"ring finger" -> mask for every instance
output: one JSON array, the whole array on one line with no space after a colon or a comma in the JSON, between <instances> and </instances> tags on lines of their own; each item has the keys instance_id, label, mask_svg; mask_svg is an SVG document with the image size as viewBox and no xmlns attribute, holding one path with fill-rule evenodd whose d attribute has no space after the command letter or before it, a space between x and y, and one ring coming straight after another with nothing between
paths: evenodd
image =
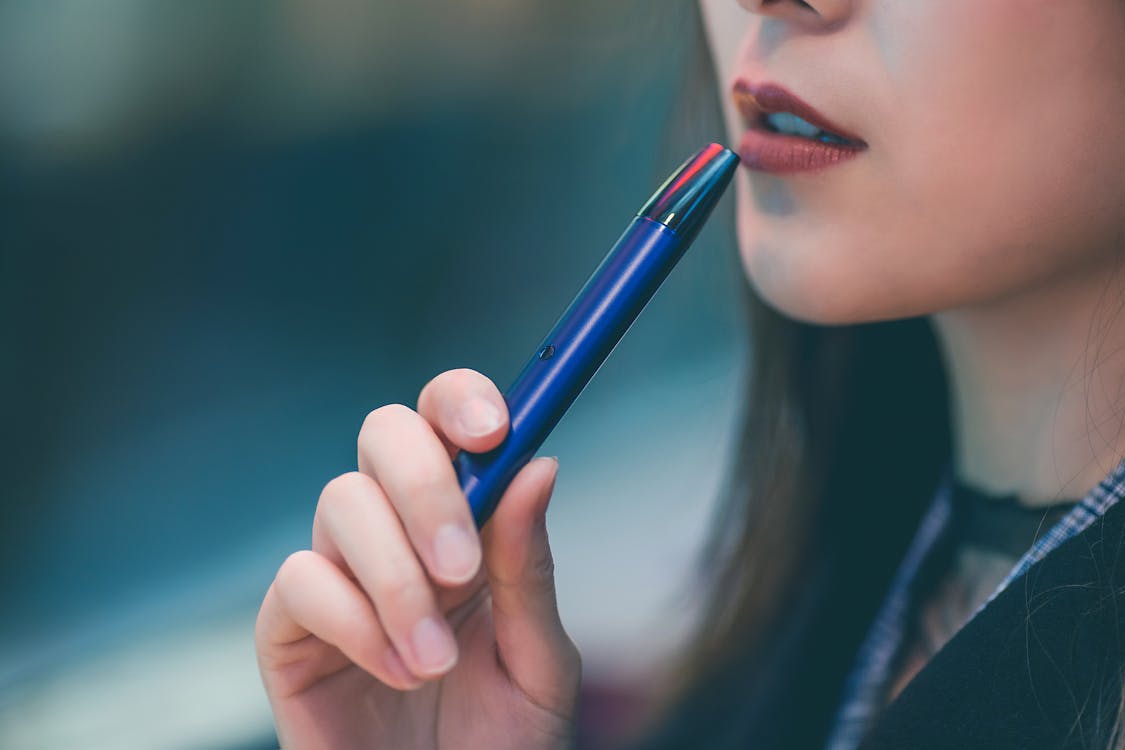
<instances>
[{"instance_id":1,"label":"ring finger","mask_svg":"<svg viewBox=\"0 0 1125 750\"><path fill-rule=\"evenodd\" d=\"M381 623L409 669L419 677L430 678L446 673L457 661L457 648L452 630L438 609L431 585L407 538L400 522L379 484L371 477L357 471L333 479L322 492L313 526L313 549L331 560L347 566L371 599Z\"/></svg>"}]
</instances>

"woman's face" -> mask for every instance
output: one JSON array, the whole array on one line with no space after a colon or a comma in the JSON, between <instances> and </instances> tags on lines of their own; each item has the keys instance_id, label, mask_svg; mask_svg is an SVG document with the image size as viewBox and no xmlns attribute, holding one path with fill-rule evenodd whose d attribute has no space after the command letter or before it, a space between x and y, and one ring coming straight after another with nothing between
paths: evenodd
<instances>
[{"instance_id":1,"label":"woman's face","mask_svg":"<svg viewBox=\"0 0 1125 750\"><path fill-rule=\"evenodd\" d=\"M740 168L738 180L739 245L744 267L764 300L790 316L819 323L845 323L919 315L1008 297L1051 279L1095 269L1125 249L1121 231L1125 226L1125 0L807 0L701 0L724 88L724 101L736 148L748 128L731 100L736 81L778 83L868 145L858 156L815 171L777 173Z\"/></svg>"}]
</instances>

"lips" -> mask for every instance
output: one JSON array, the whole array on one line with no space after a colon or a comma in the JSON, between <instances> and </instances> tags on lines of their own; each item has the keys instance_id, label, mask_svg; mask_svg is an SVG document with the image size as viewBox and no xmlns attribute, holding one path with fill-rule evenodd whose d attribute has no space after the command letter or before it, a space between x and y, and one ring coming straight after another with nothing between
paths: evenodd
<instances>
[{"instance_id":1,"label":"lips","mask_svg":"<svg viewBox=\"0 0 1125 750\"><path fill-rule=\"evenodd\" d=\"M733 91L734 100L748 128L765 128L765 114L787 112L801 118L820 129L839 137L856 147L867 146L863 140L832 121L808 104L779 85L771 83L754 84L740 79L735 85Z\"/></svg>"},{"instance_id":2,"label":"lips","mask_svg":"<svg viewBox=\"0 0 1125 750\"><path fill-rule=\"evenodd\" d=\"M833 122L808 104L777 84L769 83L754 84L740 79L734 86L733 97L747 129L743 135L739 150L743 165L752 170L777 173L812 171L838 164L855 157L868 148L862 139ZM826 140L778 132L767 125L766 114L788 112L837 138Z\"/></svg>"}]
</instances>

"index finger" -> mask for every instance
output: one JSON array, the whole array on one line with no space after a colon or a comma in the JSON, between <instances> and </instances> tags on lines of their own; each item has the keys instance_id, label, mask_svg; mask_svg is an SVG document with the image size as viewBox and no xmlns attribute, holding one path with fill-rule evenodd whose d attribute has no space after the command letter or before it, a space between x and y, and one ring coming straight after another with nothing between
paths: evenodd
<instances>
[{"instance_id":1,"label":"index finger","mask_svg":"<svg viewBox=\"0 0 1125 750\"><path fill-rule=\"evenodd\" d=\"M429 381L419 394L417 412L431 424L452 459L460 449L475 453L485 452L498 446L506 436L509 418L507 405L493 381L473 369L461 368L443 372Z\"/></svg>"}]
</instances>

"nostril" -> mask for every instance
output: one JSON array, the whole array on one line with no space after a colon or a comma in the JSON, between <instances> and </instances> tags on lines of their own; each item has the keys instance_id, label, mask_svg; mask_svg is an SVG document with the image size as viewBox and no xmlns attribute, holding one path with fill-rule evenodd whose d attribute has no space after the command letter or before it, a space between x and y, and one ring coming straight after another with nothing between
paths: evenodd
<instances>
[{"instance_id":1,"label":"nostril","mask_svg":"<svg viewBox=\"0 0 1125 750\"><path fill-rule=\"evenodd\" d=\"M801 7L812 11L817 12L814 7L804 0L762 0L762 6L763 8L784 3L793 2Z\"/></svg>"},{"instance_id":2,"label":"nostril","mask_svg":"<svg viewBox=\"0 0 1125 750\"><path fill-rule=\"evenodd\" d=\"M810 26L814 24L819 28L837 27L854 11L855 0L748 0L740 0L740 4L748 10L762 15L791 21L796 23Z\"/></svg>"}]
</instances>

